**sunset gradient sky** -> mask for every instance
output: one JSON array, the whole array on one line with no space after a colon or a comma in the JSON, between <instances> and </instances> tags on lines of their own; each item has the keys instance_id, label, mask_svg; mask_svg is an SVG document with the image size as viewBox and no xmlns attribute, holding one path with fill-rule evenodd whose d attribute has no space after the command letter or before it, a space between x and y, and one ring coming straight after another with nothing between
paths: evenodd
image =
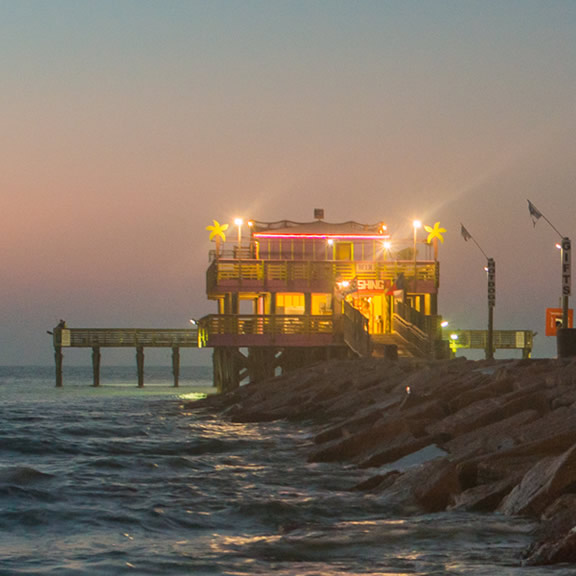
<instances>
[{"instance_id":1,"label":"sunset gradient sky","mask_svg":"<svg viewBox=\"0 0 576 576\"><path fill-rule=\"evenodd\" d=\"M190 319L216 310L205 297L205 274L210 246L205 228L214 219L230 223L236 215L261 220L311 220L315 206L325 208L327 221L387 222L392 235L407 236L416 217L431 225L438 220L447 231L441 250L440 312L458 328L487 328L485 260L479 250L460 236L460 221L497 263L496 328L537 330L535 356L554 356L555 341L544 336L545 308L559 305L561 274L555 233L541 220L534 229L527 210L527 197L565 234L576 240L576 3L572 0L91 0L0 0L0 187L1 191L0 264L0 365L53 363L49 330L63 317L72 327L187 327ZM67 352L65 363L89 363L89 351ZM210 357L197 351L182 360L209 362ZM112 359L132 363L132 352Z\"/></svg>"}]
</instances>

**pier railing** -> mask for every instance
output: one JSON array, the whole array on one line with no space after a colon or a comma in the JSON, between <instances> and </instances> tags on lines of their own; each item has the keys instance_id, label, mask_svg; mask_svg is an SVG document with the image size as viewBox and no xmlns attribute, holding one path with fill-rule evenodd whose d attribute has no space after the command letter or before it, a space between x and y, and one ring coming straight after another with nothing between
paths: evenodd
<instances>
[{"instance_id":1,"label":"pier railing","mask_svg":"<svg viewBox=\"0 0 576 576\"><path fill-rule=\"evenodd\" d=\"M189 329L134 329L62 328L53 330L54 345L64 347L169 347L198 347L198 329L194 327Z\"/></svg>"},{"instance_id":2,"label":"pier railing","mask_svg":"<svg viewBox=\"0 0 576 576\"><path fill-rule=\"evenodd\" d=\"M344 300L342 312L342 326L343 338L345 342L354 352L360 356L370 356L372 351L371 339L368 327L368 319L362 313Z\"/></svg>"},{"instance_id":3,"label":"pier railing","mask_svg":"<svg viewBox=\"0 0 576 576\"><path fill-rule=\"evenodd\" d=\"M407 304L399 301L395 302L395 310L393 320L393 329L397 333L406 341L416 356L433 359L446 356L446 352L441 345L442 341L442 335L440 325L441 317L436 315L426 315L416 310Z\"/></svg>"},{"instance_id":4,"label":"pier railing","mask_svg":"<svg viewBox=\"0 0 576 576\"><path fill-rule=\"evenodd\" d=\"M493 343L494 349L501 349L512 350L510 349L522 350L524 358L529 358L533 347L534 333L530 330L493 330ZM451 349L455 353L457 349L463 348L468 349L479 349L486 350L488 346L488 330L451 330L447 336L450 342Z\"/></svg>"},{"instance_id":5,"label":"pier railing","mask_svg":"<svg viewBox=\"0 0 576 576\"><path fill-rule=\"evenodd\" d=\"M200 332L199 338L202 346L211 346L216 340L221 345L240 345L258 342L263 345L272 344L281 336L284 344L292 342L297 346L307 342L313 342L315 337L331 337L334 331L334 321L332 315L255 315L233 314L214 314L206 316L199 320Z\"/></svg>"}]
</instances>

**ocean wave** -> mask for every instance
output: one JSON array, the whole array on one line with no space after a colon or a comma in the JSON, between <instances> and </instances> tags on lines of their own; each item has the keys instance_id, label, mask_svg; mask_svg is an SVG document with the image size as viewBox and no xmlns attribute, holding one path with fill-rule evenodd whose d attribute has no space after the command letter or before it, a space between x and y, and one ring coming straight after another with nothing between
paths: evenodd
<instances>
[{"instance_id":1,"label":"ocean wave","mask_svg":"<svg viewBox=\"0 0 576 576\"><path fill-rule=\"evenodd\" d=\"M0 468L0 485L7 485L26 486L44 481L53 478L53 474L46 473L31 467L23 466L16 466L12 467L8 467Z\"/></svg>"}]
</instances>

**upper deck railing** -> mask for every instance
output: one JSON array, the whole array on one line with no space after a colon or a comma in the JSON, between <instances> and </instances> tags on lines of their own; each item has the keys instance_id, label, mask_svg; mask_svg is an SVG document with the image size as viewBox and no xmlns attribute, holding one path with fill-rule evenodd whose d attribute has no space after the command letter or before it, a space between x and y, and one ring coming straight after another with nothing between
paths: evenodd
<instances>
[{"instance_id":1,"label":"upper deck railing","mask_svg":"<svg viewBox=\"0 0 576 576\"><path fill-rule=\"evenodd\" d=\"M207 286L209 292L225 286L241 289L244 285L249 288L256 287L263 289L272 285L296 283L303 286L323 285L332 288L337 281L360 279L367 282L365 288L370 289L371 281L375 289L390 289L402 287L410 291L416 287L411 284L415 277L418 287L428 291L435 291L439 284L439 263L435 261L384 261L377 262L347 261L320 261L288 260L224 259L220 258L211 263L207 272ZM401 281L405 286L396 286Z\"/></svg>"}]
</instances>

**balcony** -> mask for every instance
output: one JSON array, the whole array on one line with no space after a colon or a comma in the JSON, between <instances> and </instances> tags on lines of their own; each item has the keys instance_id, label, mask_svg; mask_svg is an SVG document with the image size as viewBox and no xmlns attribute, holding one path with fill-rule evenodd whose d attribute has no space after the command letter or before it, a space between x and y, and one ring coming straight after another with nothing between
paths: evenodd
<instances>
[{"instance_id":1,"label":"balcony","mask_svg":"<svg viewBox=\"0 0 576 576\"><path fill-rule=\"evenodd\" d=\"M205 316L199 321L200 333L199 337L201 346L212 347L228 346L241 347L263 346L298 347L342 345L342 340L337 326L338 322L332 316L320 315L244 315L222 314Z\"/></svg>"},{"instance_id":2,"label":"balcony","mask_svg":"<svg viewBox=\"0 0 576 576\"><path fill-rule=\"evenodd\" d=\"M242 292L275 292L332 293L336 282L355 279L380 282L374 286L392 287L400 276L404 276L405 288L408 292L429 293L436 293L439 285L439 262L430 260L420 261L382 261L378 262L346 261L335 260L327 261L236 259L219 259L212 262L207 271L207 293L209 297L216 297L225 293Z\"/></svg>"}]
</instances>

